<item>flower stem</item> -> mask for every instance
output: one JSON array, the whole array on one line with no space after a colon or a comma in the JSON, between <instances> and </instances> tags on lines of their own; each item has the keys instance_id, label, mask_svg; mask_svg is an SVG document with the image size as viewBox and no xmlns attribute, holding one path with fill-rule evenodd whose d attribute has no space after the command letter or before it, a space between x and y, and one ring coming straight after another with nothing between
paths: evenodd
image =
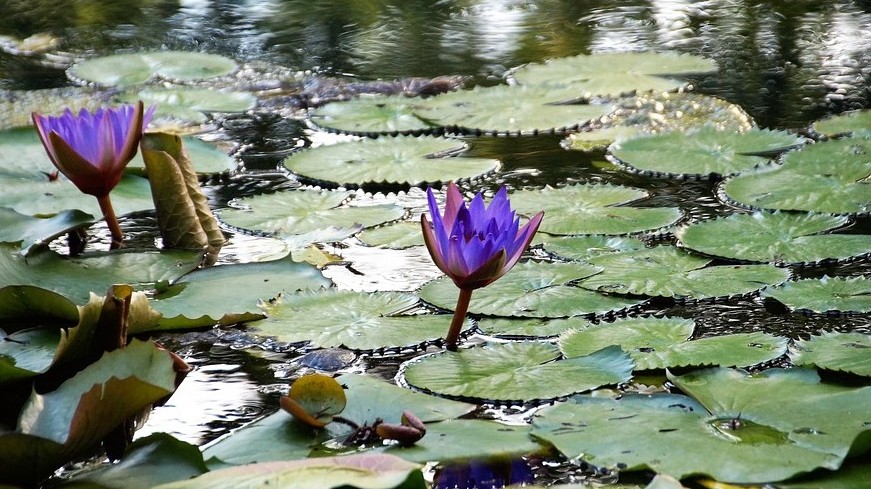
<instances>
[{"instance_id":1,"label":"flower stem","mask_svg":"<svg viewBox=\"0 0 871 489\"><path fill-rule=\"evenodd\" d=\"M460 288L460 290L452 321L445 341L446 349L450 351L457 351L457 342L470 302L473 289Z\"/></svg>"},{"instance_id":2,"label":"flower stem","mask_svg":"<svg viewBox=\"0 0 871 489\"><path fill-rule=\"evenodd\" d=\"M104 196L97 197L99 205L111 234L111 240L110 249L116 249L120 248L123 241L123 235L108 194Z\"/></svg>"}]
</instances>

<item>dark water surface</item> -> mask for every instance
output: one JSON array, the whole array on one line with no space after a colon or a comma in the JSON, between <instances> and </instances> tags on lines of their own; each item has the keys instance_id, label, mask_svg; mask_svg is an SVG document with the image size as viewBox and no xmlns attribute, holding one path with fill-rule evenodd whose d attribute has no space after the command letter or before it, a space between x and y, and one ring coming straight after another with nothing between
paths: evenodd
<instances>
[{"instance_id":1,"label":"dark water surface","mask_svg":"<svg viewBox=\"0 0 871 489\"><path fill-rule=\"evenodd\" d=\"M505 71L520 64L576 54L634 50L665 50L704 56L715 60L720 71L693 80L697 92L721 97L744 108L762 127L804 130L808 123L826 115L871 106L871 2L800 0L659 1L497 0L354 0L104 0L1 0L0 5L0 35L21 38L48 32L59 39L58 56L66 57L164 48L225 54L241 62L259 62L320 76L364 80L463 75L472 83L491 84L501 80ZM162 339L197 367L168 405L155 411L142 432L167 431L191 443L204 443L261 414L276 409L276 394L286 389L288 381L306 370L295 352L280 353L271 345L238 351L256 341L237 331L213 331L170 336ZM647 188L658 202L678 206L694 219L716 216L723 210L710 183L657 180L626 174L596 161L602 156L564 151L555 137L514 139L479 139L470 141L475 152L502 159L504 169L487 184L520 187L578 181L603 181ZM699 336L760 330L794 338L822 328L871 332L869 316L814 318L770 312L759 300L747 299L721 304L646 310L695 318ZM275 169L285 154L319 136L298 120L265 113L222 120L221 136L248 145L242 157L247 168ZM357 268L373 270L366 282L341 268L327 272L342 287L368 291L390 285L410 290L420 285L411 277L434 273L431 265L397 271L378 266L397 259L352 245L345 258L361 261ZM71 86L61 62L55 67L0 50L0 92ZM284 174L243 173L206 186L213 205L220 208L235 196L293 184ZM244 261L270 247L254 238L232 236L228 261ZM391 378L402 358L378 360L359 358L349 368ZM869 274L871 263L866 260L835 270L811 272L847 275ZM871 233L867 217L851 231ZM427 259L425 255L401 257L413 265Z\"/></svg>"}]
</instances>

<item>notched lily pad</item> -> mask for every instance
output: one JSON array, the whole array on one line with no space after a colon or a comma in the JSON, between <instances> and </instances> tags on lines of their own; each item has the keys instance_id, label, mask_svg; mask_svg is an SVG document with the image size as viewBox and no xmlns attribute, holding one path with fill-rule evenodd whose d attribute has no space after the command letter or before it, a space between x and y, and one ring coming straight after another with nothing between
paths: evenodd
<instances>
[{"instance_id":1,"label":"notched lily pad","mask_svg":"<svg viewBox=\"0 0 871 489\"><path fill-rule=\"evenodd\" d=\"M746 131L720 130L708 126L688 131L674 131L625 139L609 148L610 153L627 171L652 176L706 179L736 174L768 162L773 154L801 144L803 139L783 131L761 130L757 129Z\"/></svg>"},{"instance_id":2,"label":"notched lily pad","mask_svg":"<svg viewBox=\"0 0 871 489\"><path fill-rule=\"evenodd\" d=\"M871 210L871 136L838 139L805 146L801 150L787 153L782 160L782 165L761 167L727 179L719 188L719 196L722 200L746 207L779 210L811 211L836 214L856 214L867 215Z\"/></svg>"},{"instance_id":3,"label":"notched lily pad","mask_svg":"<svg viewBox=\"0 0 871 489\"><path fill-rule=\"evenodd\" d=\"M356 99L342 102L335 102L324 105L313 110L310 115L312 122L318 126L330 130L342 133L363 135L392 134L412 134L416 135L434 131L437 127L422 119L415 114L415 107L421 100L402 96L373 96L363 95Z\"/></svg>"},{"instance_id":4,"label":"notched lily pad","mask_svg":"<svg viewBox=\"0 0 871 489\"><path fill-rule=\"evenodd\" d=\"M790 350L789 355L792 362L798 366L811 366L822 369L843 372L867 377L871 377L871 336L857 333L825 332L806 340L798 340Z\"/></svg>"},{"instance_id":5,"label":"notched lily pad","mask_svg":"<svg viewBox=\"0 0 871 489\"><path fill-rule=\"evenodd\" d=\"M421 229L420 221L399 221L401 222L392 223L381 226L366 229L357 234L357 238L365 244L369 246L376 246L391 249L405 249L414 246L423 246L424 244Z\"/></svg>"},{"instance_id":6,"label":"notched lily pad","mask_svg":"<svg viewBox=\"0 0 871 489\"><path fill-rule=\"evenodd\" d=\"M124 95L120 99L129 102L140 100L147 106L153 104L158 106L154 116L158 118L165 117L195 123L202 123L208 120L207 113L239 113L252 109L256 106L257 100L251 93L203 88L181 87L164 88L158 87L150 87Z\"/></svg>"},{"instance_id":7,"label":"notched lily pad","mask_svg":"<svg viewBox=\"0 0 871 489\"><path fill-rule=\"evenodd\" d=\"M533 245L541 245L545 251L567 259L583 261L598 255L623 251L642 249L646 247L645 242L640 239L632 237L616 237L604 235L572 236L553 236L539 231L533 239Z\"/></svg>"},{"instance_id":8,"label":"notched lily pad","mask_svg":"<svg viewBox=\"0 0 871 489\"><path fill-rule=\"evenodd\" d=\"M847 225L850 221L847 217L813 213L759 212L736 214L711 220L699 222L679 228L675 233L682 246L708 255L738 260L793 265L810 265L821 262L841 261L854 259L871 253L871 236L854 234L823 234L828 231Z\"/></svg>"},{"instance_id":9,"label":"notched lily pad","mask_svg":"<svg viewBox=\"0 0 871 489\"><path fill-rule=\"evenodd\" d=\"M75 64L69 71L72 78L96 83L107 86L124 87L144 83L157 76L174 81L196 81L224 75L235 71L237 66L233 60L219 55L179 51L162 51L160 52L147 52L132 54L120 54L88 59Z\"/></svg>"},{"instance_id":10,"label":"notched lily pad","mask_svg":"<svg viewBox=\"0 0 871 489\"><path fill-rule=\"evenodd\" d=\"M811 127L816 133L826 137L834 137L846 135L871 135L871 109L866 109L846 112L836 115L814 122Z\"/></svg>"},{"instance_id":11,"label":"notched lily pad","mask_svg":"<svg viewBox=\"0 0 871 489\"><path fill-rule=\"evenodd\" d=\"M808 312L820 314L833 313L841 313L846 314L871 312L871 280L863 276L849 278L824 276L820 279L806 279L787 282L779 286L767 288L761 293L763 297L775 299L783 304L791 310Z\"/></svg>"},{"instance_id":12,"label":"notched lily pad","mask_svg":"<svg viewBox=\"0 0 871 489\"><path fill-rule=\"evenodd\" d=\"M617 96L638 91L671 91L689 85L686 81L678 79L675 75L684 75L710 73L716 69L715 62L704 58L670 53L638 52L622 52L585 55L553 59L544 63L528 64L511 71L511 77L524 86L571 87L576 91L576 97L609 96Z\"/></svg>"},{"instance_id":13,"label":"notched lily pad","mask_svg":"<svg viewBox=\"0 0 871 489\"><path fill-rule=\"evenodd\" d=\"M513 135L560 134L576 128L581 124L604 115L611 110L611 106L573 103L569 104L555 103L570 97L555 97L556 91L547 88L499 85L491 87L482 87L443 94L421 101L415 111L416 115L436 125L445 126L446 130L468 134Z\"/></svg>"},{"instance_id":14,"label":"notched lily pad","mask_svg":"<svg viewBox=\"0 0 871 489\"><path fill-rule=\"evenodd\" d=\"M560 349L567 358L585 355L609 345L618 345L631 356L636 365L636 370L648 370L678 367L712 365L745 367L772 360L786 353L787 339L759 332L735 334L704 338L690 341L695 326L692 320L680 318L650 318L637 318L619 319L611 323L600 323L584 329L566 332L559 339Z\"/></svg>"},{"instance_id":15,"label":"notched lily pad","mask_svg":"<svg viewBox=\"0 0 871 489\"><path fill-rule=\"evenodd\" d=\"M478 320L478 327L483 334L501 338L548 338L557 336L569 330L581 329L592 325L591 321L578 317L573 318L555 319L520 319L498 318L482 318Z\"/></svg>"},{"instance_id":16,"label":"notched lily pad","mask_svg":"<svg viewBox=\"0 0 871 489\"><path fill-rule=\"evenodd\" d=\"M581 287L610 293L670 297L688 300L710 299L751 294L766 286L780 284L790 277L789 270L769 265L735 265L709 266L711 260L687 252L674 247L662 245L653 248L602 255L589 259L590 263L603 268L602 272L578 283Z\"/></svg>"},{"instance_id":17,"label":"notched lily pad","mask_svg":"<svg viewBox=\"0 0 871 489\"><path fill-rule=\"evenodd\" d=\"M646 191L637 188L605 184L588 185L576 184L558 188L546 187L540 190L516 191L511 196L512 205L520 214L531 215L543 209L546 218L542 220L539 231L556 235L577 235L588 234L623 235L655 230L671 225L682 217L681 210L673 207L631 207L626 205L649 196Z\"/></svg>"},{"instance_id":18,"label":"notched lily pad","mask_svg":"<svg viewBox=\"0 0 871 489\"><path fill-rule=\"evenodd\" d=\"M287 168L305 178L320 182L328 182L352 188L367 184L381 184L421 186L429 184L473 178L495 170L500 166L499 161L494 159L460 156L468 147L461 141L448 138L399 136L368 139L334 144L295 152L283 162Z\"/></svg>"},{"instance_id":19,"label":"notched lily pad","mask_svg":"<svg viewBox=\"0 0 871 489\"><path fill-rule=\"evenodd\" d=\"M585 356L556 361L560 355L559 349L549 343L538 342L496 343L453 352L447 351L417 359L408 364L402 373L405 380L412 386L442 395L502 401L531 401L561 397L606 385L624 383L630 379L633 364L629 356L617 347L606 348Z\"/></svg>"},{"instance_id":20,"label":"notched lily pad","mask_svg":"<svg viewBox=\"0 0 871 489\"><path fill-rule=\"evenodd\" d=\"M394 292L364 293L331 289L318 292L305 291L293 294L285 294L276 300L262 306L267 318L251 325L258 334L275 337L278 341L290 343L307 342L313 347L344 347L354 350L375 350L391 348L413 347L438 340L447 332L450 319L448 315L410 314L421 310L418 297L410 294ZM467 321L463 329L472 328L472 321Z\"/></svg>"},{"instance_id":21,"label":"notched lily pad","mask_svg":"<svg viewBox=\"0 0 871 489\"><path fill-rule=\"evenodd\" d=\"M624 310L642 303L642 299L621 297L600 293L574 286L574 282L599 272L601 269L591 265L579 263L522 262L515 266L509 273L488 286L474 291L469 308L469 313L492 316L541 317L553 318L600 315ZM445 309L453 309L457 299L457 288L449 278L443 277L424 285L420 292L421 297L429 303Z\"/></svg>"}]
</instances>

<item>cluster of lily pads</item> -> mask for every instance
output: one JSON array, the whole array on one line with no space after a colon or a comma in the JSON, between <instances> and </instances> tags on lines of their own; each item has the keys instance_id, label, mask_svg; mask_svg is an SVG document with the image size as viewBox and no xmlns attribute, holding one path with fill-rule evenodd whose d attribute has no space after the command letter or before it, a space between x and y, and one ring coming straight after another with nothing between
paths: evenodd
<instances>
[{"instance_id":1,"label":"cluster of lily pads","mask_svg":"<svg viewBox=\"0 0 871 489\"><path fill-rule=\"evenodd\" d=\"M394 381L346 372L337 377L347 400L340 414L358 426L399 419L409 410L425 425L426 436L414 443L345 444L352 427L331 421L316 430L279 411L242 428L200 450L163 434L135 441L119 464L83 473L75 480L117 488L134 479L149 487L233 487L240 481L310 481L320 487L426 488L420 464L439 461L443 466L492 457L548 458L590 464L624 474L655 472L652 487L675 487L704 480L783 487L834 487L867 477L871 416L859 407L871 404L871 337L859 332L818 332L805 340L758 332L706 336L693 319L662 314L661 303L702 307L731 300L776 301L791 315L871 314L871 284L864 274L825 275L822 266L868 267L871 236L859 233L871 212L871 158L867 111L818 121L806 135L757 128L739 107L693 93L683 77L715 69L710 60L669 54L621 53L560 59L510 70L503 85L465 89L432 97L369 96L325 105L303 116L320 130L356 136L350 140L301 150L285 159L286 171L305 186L237 198L217 213L225 230L279 243L280 255L198 269L199 253L150 247L67 255L56 238L94 226L96 209L65 180L46 178L51 167L31 127L0 131L0 319L0 386L50 372L64 346L64 331L81 329L90 297L115 283L129 283L150 296L132 333L153 333L236 325L299 351L339 348L370 358L395 357L405 360ZM723 203L718 214L702 221L687 217L692 201L658 206L650 190L604 181L511 189L511 205L527 218L544 209L534 253L498 281L475 292L458 352L439 348L457 293L453 283L425 262L414 265L423 275L419 290L356 291L336 286L326 276L331 268L347 266L330 243L384 250L387 256L410 257L423 246L418 217L426 202L422 188L454 181L473 194L503 170L500 160L474 156L476 137L529 138L562 134L567 150L603 153L617 171L635 178L709 182ZM83 61L69 69L73 80L119 88L119 101L132 97L159 102L157 115L199 124L212 113L258 109L254 93L226 94L202 79L229 76L235 66L229 59L145 52ZM42 437L62 446L87 444L90 426L33 425L23 418L0 434L0 457ZM111 194L119 216L152 209L147 176L133 167ZM199 172L236 171L233 159L193 138L184 139ZM77 406L76 395L113 382L114 367L103 367L98 375L79 378L54 406ZM482 404L498 412L520 406L522 422L509 423L477 415ZM239 99L247 102L230 108L214 102ZM195 113L166 109L179 102ZM149 383L138 371L129 376Z\"/></svg>"}]
</instances>

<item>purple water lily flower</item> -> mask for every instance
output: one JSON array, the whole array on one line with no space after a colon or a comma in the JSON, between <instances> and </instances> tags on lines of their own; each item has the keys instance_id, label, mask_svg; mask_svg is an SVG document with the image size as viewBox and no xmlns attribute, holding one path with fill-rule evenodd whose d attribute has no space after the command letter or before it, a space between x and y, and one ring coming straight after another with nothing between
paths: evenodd
<instances>
[{"instance_id":1,"label":"purple water lily flower","mask_svg":"<svg viewBox=\"0 0 871 489\"><path fill-rule=\"evenodd\" d=\"M113 247L120 246L121 234L107 194L119 183L126 166L136 153L145 128L153 115L154 105L145 111L141 101L134 105L125 105L115 108L101 108L92 113L83 108L77 115L69 108L59 117L44 116L33 112L32 118L40 139L53 164L84 193L96 196L113 236Z\"/></svg>"},{"instance_id":2,"label":"purple water lily flower","mask_svg":"<svg viewBox=\"0 0 871 489\"><path fill-rule=\"evenodd\" d=\"M516 264L531 241L543 217L543 211L536 214L521 228L520 219L510 207L506 187L501 187L487 207L479 192L467 206L455 184L451 182L448 187L444 214L440 214L432 189L428 189L428 202L432 223L428 221L426 215L421 216L422 231L427 248L436 265L451 278L460 290L460 295L452 324L446 339L447 349L456 350L456 342L473 290L486 286L504 275Z\"/></svg>"}]
</instances>

